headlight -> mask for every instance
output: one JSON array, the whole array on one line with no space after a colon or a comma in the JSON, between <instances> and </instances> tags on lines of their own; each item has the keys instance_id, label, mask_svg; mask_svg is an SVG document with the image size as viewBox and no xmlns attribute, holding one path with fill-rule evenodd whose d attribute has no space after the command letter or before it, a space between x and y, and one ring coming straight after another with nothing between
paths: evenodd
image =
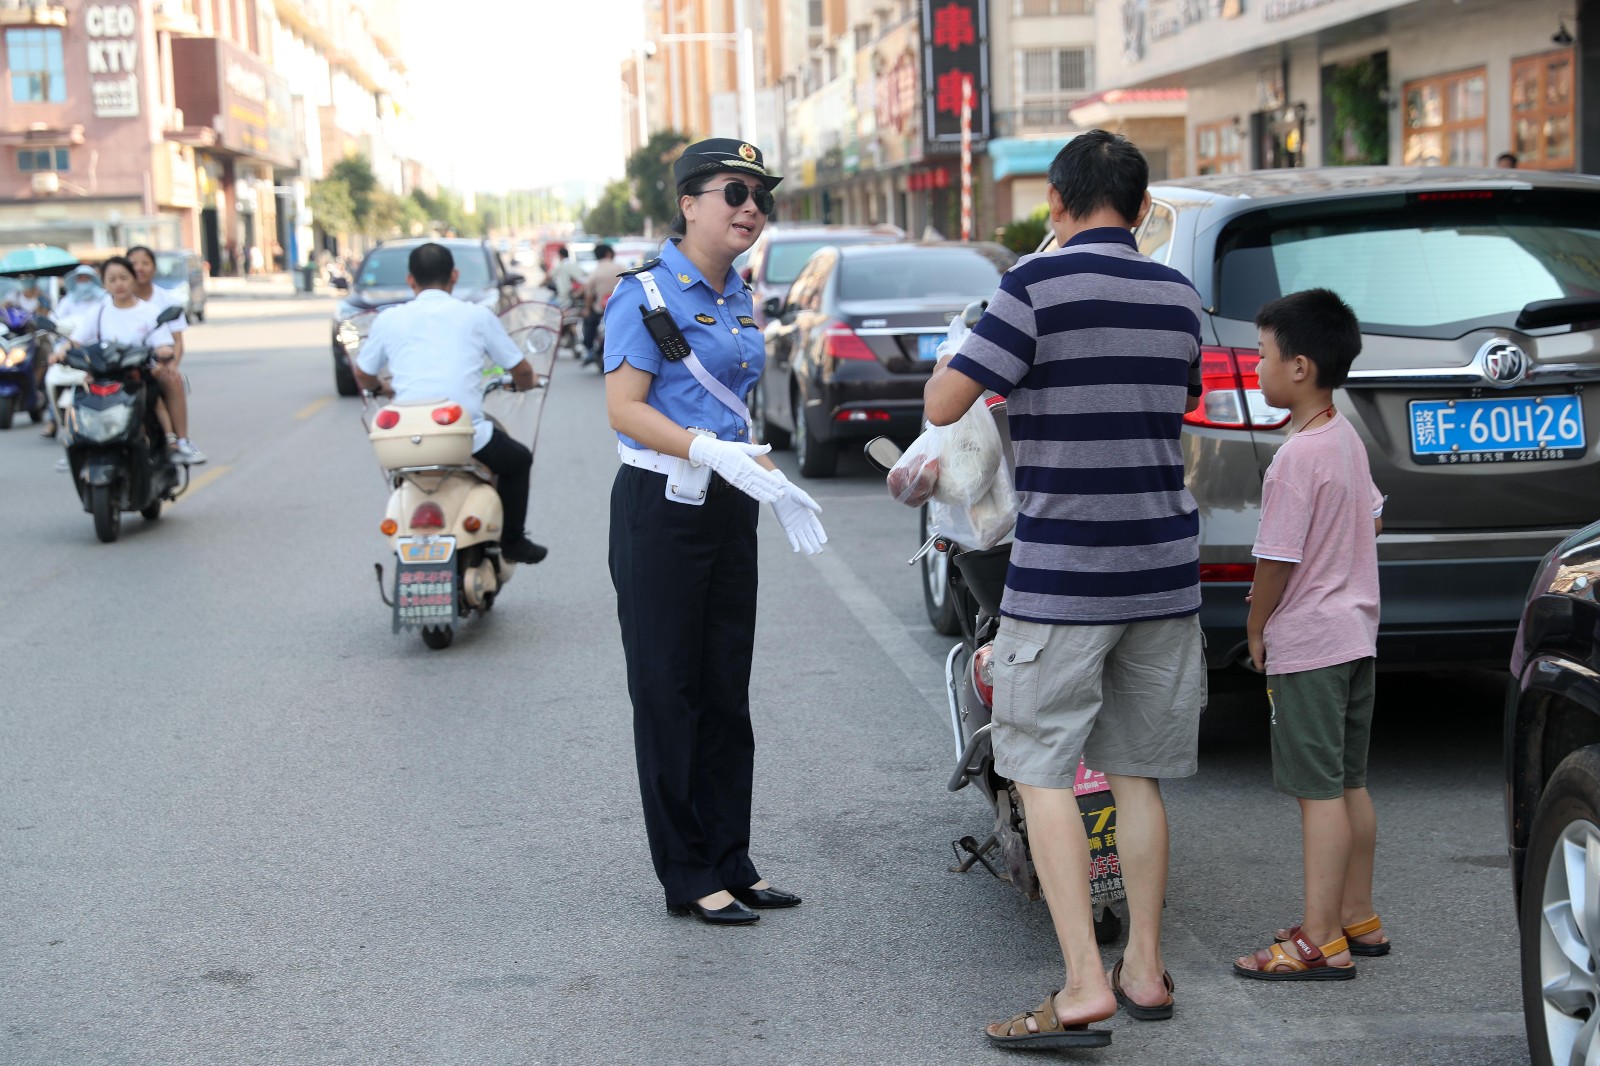
<instances>
[{"instance_id":1,"label":"headlight","mask_svg":"<svg viewBox=\"0 0 1600 1066\"><path fill-rule=\"evenodd\" d=\"M97 409L82 405L75 405L78 424L74 434L76 438L93 443L106 443L121 437L128 429L132 414L132 404L117 404L103 409Z\"/></svg>"}]
</instances>

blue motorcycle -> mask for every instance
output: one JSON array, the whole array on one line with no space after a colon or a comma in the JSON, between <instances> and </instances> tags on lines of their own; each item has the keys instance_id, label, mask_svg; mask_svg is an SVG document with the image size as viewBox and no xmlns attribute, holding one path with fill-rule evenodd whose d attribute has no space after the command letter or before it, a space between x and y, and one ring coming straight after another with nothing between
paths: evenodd
<instances>
[{"instance_id":1,"label":"blue motorcycle","mask_svg":"<svg viewBox=\"0 0 1600 1066\"><path fill-rule=\"evenodd\" d=\"M15 414L25 411L33 423L42 422L46 409L46 397L36 383L35 368L44 348L44 340L32 329L30 313L20 308L6 307L3 316L4 334L0 339L0 430L10 429Z\"/></svg>"}]
</instances>

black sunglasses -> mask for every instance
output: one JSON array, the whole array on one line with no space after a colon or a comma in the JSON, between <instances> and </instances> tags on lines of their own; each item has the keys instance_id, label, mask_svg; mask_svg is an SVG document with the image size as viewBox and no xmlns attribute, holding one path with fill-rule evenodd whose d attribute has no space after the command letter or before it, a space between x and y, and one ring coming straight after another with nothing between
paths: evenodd
<instances>
[{"instance_id":1,"label":"black sunglasses","mask_svg":"<svg viewBox=\"0 0 1600 1066\"><path fill-rule=\"evenodd\" d=\"M720 188L726 204L731 207L740 207L753 195L756 208L764 215L771 215L776 204L772 193L764 188L753 188L742 182L730 182ZM701 190L696 196L718 191L717 187Z\"/></svg>"}]
</instances>

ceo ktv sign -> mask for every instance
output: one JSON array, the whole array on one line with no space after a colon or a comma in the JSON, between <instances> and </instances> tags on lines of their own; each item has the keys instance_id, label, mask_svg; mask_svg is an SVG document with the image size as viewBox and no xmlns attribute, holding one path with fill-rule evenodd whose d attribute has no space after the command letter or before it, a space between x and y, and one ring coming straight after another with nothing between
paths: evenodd
<instances>
[{"instance_id":1,"label":"ceo ktv sign","mask_svg":"<svg viewBox=\"0 0 1600 1066\"><path fill-rule=\"evenodd\" d=\"M138 75L139 44L137 7L130 4L88 5L85 16L85 25L88 36L88 66L94 113L97 118L133 118L140 114Z\"/></svg>"}]
</instances>

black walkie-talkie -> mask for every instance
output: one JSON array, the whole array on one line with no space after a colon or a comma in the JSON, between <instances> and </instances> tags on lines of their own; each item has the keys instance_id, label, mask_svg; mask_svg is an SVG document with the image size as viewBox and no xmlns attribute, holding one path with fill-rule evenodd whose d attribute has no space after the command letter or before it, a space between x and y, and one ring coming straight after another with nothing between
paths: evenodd
<instances>
[{"instance_id":1,"label":"black walkie-talkie","mask_svg":"<svg viewBox=\"0 0 1600 1066\"><path fill-rule=\"evenodd\" d=\"M678 361L691 354L691 349L666 306L651 310L640 304L640 310L647 330L660 349L664 357L669 361Z\"/></svg>"}]
</instances>

